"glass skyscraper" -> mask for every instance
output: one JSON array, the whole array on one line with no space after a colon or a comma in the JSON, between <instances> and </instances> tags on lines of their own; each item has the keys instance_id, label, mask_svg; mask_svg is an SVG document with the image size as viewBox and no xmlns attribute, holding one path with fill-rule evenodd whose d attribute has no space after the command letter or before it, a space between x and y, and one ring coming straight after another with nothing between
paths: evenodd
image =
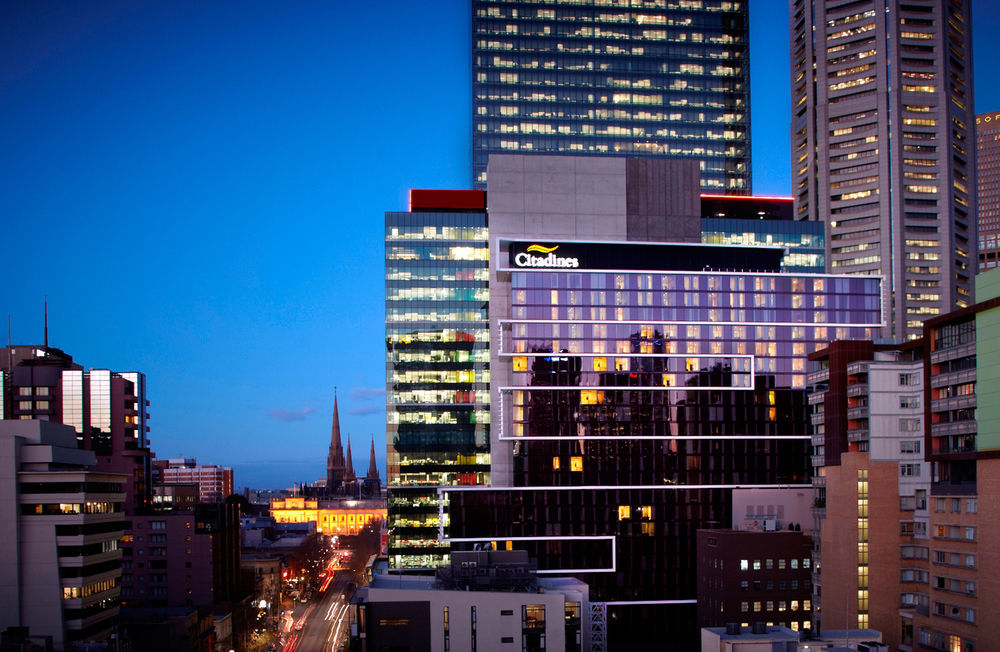
<instances>
[{"instance_id":1,"label":"glass skyscraper","mask_svg":"<svg viewBox=\"0 0 1000 652\"><path fill-rule=\"evenodd\" d=\"M387 383L387 438L390 566L397 569L431 569L448 562L449 543L437 541L440 518L437 487L489 483L489 414L488 250L484 193L477 191L416 191L411 192L411 212L388 212L385 217Z\"/></svg>"},{"instance_id":2,"label":"glass skyscraper","mask_svg":"<svg viewBox=\"0 0 1000 652\"><path fill-rule=\"evenodd\" d=\"M748 2L699 0L689 2L588 0L472 0L473 132L473 181L476 188L485 188L487 158L493 153L560 153L576 155L666 156L694 158L700 162L702 189L742 195L751 191L749 109Z\"/></svg>"}]
</instances>

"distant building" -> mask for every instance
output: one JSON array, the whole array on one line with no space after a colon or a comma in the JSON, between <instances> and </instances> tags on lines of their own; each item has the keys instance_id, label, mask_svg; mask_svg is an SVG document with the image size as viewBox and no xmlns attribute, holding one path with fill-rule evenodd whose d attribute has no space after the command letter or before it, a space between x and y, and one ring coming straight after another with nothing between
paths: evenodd
<instances>
[{"instance_id":1,"label":"distant building","mask_svg":"<svg viewBox=\"0 0 1000 652\"><path fill-rule=\"evenodd\" d=\"M316 531L328 536L347 535L356 535L366 526L374 522L385 522L387 515L385 499L370 499L358 500L346 498L328 498L289 497L282 499L271 499L271 515L276 524L316 523Z\"/></svg>"},{"instance_id":2,"label":"distant building","mask_svg":"<svg viewBox=\"0 0 1000 652\"><path fill-rule=\"evenodd\" d=\"M700 627L722 626L730 622L738 622L745 626L755 623L776 624L797 631L811 629L812 599L811 565L812 559L812 539L800 531L779 531L697 530L698 622Z\"/></svg>"},{"instance_id":3,"label":"distant building","mask_svg":"<svg viewBox=\"0 0 1000 652\"><path fill-rule=\"evenodd\" d=\"M304 493L328 498L340 496L357 498L377 496L381 496L381 487L375 460L374 437L372 441L368 471L364 477L358 477L354 469L350 440L348 436L346 454L343 447L339 419L339 409L336 395L335 394L331 431L331 437L327 462L327 475L324 483L320 481L303 488Z\"/></svg>"},{"instance_id":4,"label":"distant building","mask_svg":"<svg viewBox=\"0 0 1000 652\"><path fill-rule=\"evenodd\" d=\"M153 483L153 510L190 510L200 502L200 486L196 483L181 483L161 484Z\"/></svg>"},{"instance_id":5,"label":"distant building","mask_svg":"<svg viewBox=\"0 0 1000 652\"><path fill-rule=\"evenodd\" d=\"M979 271L995 268L1000 264L1000 111L978 114L975 119L976 152L977 209L979 264Z\"/></svg>"},{"instance_id":6,"label":"distant building","mask_svg":"<svg viewBox=\"0 0 1000 652\"><path fill-rule=\"evenodd\" d=\"M570 651L583 652L591 649L589 630L583 620L589 616L588 587L581 581L567 578L547 579L538 577L524 551L454 552L449 566L440 568L436 577L377 575L367 588L359 589L352 601L351 632L354 650L369 652L386 649L406 649L412 652L435 652L439 650L501 650L505 649Z\"/></svg>"},{"instance_id":7,"label":"distant building","mask_svg":"<svg viewBox=\"0 0 1000 652\"><path fill-rule=\"evenodd\" d=\"M37 420L0 420L0 512L4 526L0 531L0 543L5 551L0 567L0 631L9 627L28 627L31 637L50 636L54 649L71 651L108 642L119 609L118 604L122 571L122 552L118 547L126 526L124 510L126 476L95 471L95 453L78 449L75 431L69 426Z\"/></svg>"},{"instance_id":8,"label":"distant building","mask_svg":"<svg viewBox=\"0 0 1000 652\"><path fill-rule=\"evenodd\" d=\"M198 465L196 458L177 458L166 460L153 460L153 475L154 481L166 484L185 483L196 483L199 488L199 501L203 503L220 503L233 493L234 482L233 469L214 465Z\"/></svg>"}]
</instances>

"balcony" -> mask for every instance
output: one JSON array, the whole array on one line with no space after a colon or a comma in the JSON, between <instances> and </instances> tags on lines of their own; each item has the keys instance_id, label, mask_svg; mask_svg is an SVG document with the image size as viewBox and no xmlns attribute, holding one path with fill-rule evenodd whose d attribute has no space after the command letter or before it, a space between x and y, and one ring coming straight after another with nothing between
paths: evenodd
<instances>
[{"instance_id":1,"label":"balcony","mask_svg":"<svg viewBox=\"0 0 1000 652\"><path fill-rule=\"evenodd\" d=\"M847 415L849 419L868 419L869 410L867 405L859 405L861 406L849 407L847 410Z\"/></svg>"},{"instance_id":2,"label":"balcony","mask_svg":"<svg viewBox=\"0 0 1000 652\"><path fill-rule=\"evenodd\" d=\"M825 391L819 391L808 394L808 405L814 405L823 403L825 399L826 393Z\"/></svg>"},{"instance_id":3,"label":"balcony","mask_svg":"<svg viewBox=\"0 0 1000 652\"><path fill-rule=\"evenodd\" d=\"M950 385L967 383L976 381L976 368L946 373L940 373L932 376L930 380L930 384L932 388L937 388Z\"/></svg>"},{"instance_id":4,"label":"balcony","mask_svg":"<svg viewBox=\"0 0 1000 652\"><path fill-rule=\"evenodd\" d=\"M975 394L935 399L931 401L931 408L932 412L941 412L959 409L975 408L977 404L977 398Z\"/></svg>"},{"instance_id":5,"label":"balcony","mask_svg":"<svg viewBox=\"0 0 1000 652\"><path fill-rule=\"evenodd\" d=\"M938 350L931 353L931 364L937 364L943 361L953 360L977 355L976 354L976 342L972 341L965 344Z\"/></svg>"},{"instance_id":6,"label":"balcony","mask_svg":"<svg viewBox=\"0 0 1000 652\"><path fill-rule=\"evenodd\" d=\"M809 373L807 381L809 385L816 385L820 383L827 383L829 380L829 368L825 368Z\"/></svg>"},{"instance_id":7,"label":"balcony","mask_svg":"<svg viewBox=\"0 0 1000 652\"><path fill-rule=\"evenodd\" d=\"M811 463L813 467L821 467L825 466L825 455L812 455L811 458Z\"/></svg>"},{"instance_id":8,"label":"balcony","mask_svg":"<svg viewBox=\"0 0 1000 652\"><path fill-rule=\"evenodd\" d=\"M826 476L817 475L812 478L812 487L826 487Z\"/></svg>"},{"instance_id":9,"label":"balcony","mask_svg":"<svg viewBox=\"0 0 1000 652\"><path fill-rule=\"evenodd\" d=\"M856 428L847 430L848 441L852 442L869 441L869 432L868 428Z\"/></svg>"},{"instance_id":10,"label":"balcony","mask_svg":"<svg viewBox=\"0 0 1000 652\"><path fill-rule=\"evenodd\" d=\"M933 438L967 434L976 434L977 430L977 423L974 419L949 423L944 423L932 424L931 429L931 434Z\"/></svg>"},{"instance_id":11,"label":"balcony","mask_svg":"<svg viewBox=\"0 0 1000 652\"><path fill-rule=\"evenodd\" d=\"M854 397L868 395L869 391L869 387L867 383L863 382L857 382L859 383L850 384L846 391L847 397Z\"/></svg>"}]
</instances>

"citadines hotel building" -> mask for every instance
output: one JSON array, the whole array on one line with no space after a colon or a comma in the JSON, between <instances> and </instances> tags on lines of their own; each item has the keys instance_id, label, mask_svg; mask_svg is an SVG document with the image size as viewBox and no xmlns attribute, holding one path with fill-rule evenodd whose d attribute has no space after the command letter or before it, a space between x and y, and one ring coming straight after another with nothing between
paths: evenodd
<instances>
[{"instance_id":1,"label":"citadines hotel building","mask_svg":"<svg viewBox=\"0 0 1000 652\"><path fill-rule=\"evenodd\" d=\"M810 487L810 435L806 405L807 355L833 339L871 338L881 325L880 278L780 272L783 249L701 245L697 163L663 160L494 156L488 172L489 267L490 471L489 484L439 486L440 538L453 550L485 545L530 551L541 574L577 576L590 585L593 605L583 621L592 644L618 650L627 645L696 648L695 530L729 525L734 487Z\"/></svg>"}]
</instances>

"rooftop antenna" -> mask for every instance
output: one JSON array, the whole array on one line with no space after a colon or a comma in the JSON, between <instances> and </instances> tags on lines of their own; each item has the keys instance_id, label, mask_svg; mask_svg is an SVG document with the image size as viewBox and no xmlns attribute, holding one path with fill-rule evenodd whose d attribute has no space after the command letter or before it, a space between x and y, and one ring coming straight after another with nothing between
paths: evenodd
<instances>
[{"instance_id":1,"label":"rooftop antenna","mask_svg":"<svg viewBox=\"0 0 1000 652\"><path fill-rule=\"evenodd\" d=\"M44 306L44 346L48 349L48 332L47 309L47 295L45 295Z\"/></svg>"}]
</instances>

